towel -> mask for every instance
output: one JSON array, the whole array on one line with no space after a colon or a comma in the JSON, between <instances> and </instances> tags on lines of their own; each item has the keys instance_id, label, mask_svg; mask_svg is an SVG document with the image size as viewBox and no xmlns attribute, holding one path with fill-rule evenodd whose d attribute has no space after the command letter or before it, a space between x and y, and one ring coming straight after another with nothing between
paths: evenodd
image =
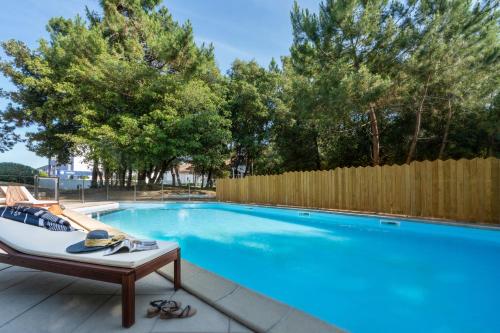
<instances>
[{"instance_id":1,"label":"towel","mask_svg":"<svg viewBox=\"0 0 500 333\"><path fill-rule=\"evenodd\" d=\"M0 215L2 217L15 221L20 222L31 225L45 228L52 231L72 231L76 230L71 226L69 222L63 219L52 214L45 209L41 208L21 206L14 206L10 207L4 207Z\"/></svg>"},{"instance_id":2,"label":"towel","mask_svg":"<svg viewBox=\"0 0 500 333\"><path fill-rule=\"evenodd\" d=\"M15 203L21 201L26 201L27 199L25 195L22 192L21 188L18 186L8 186L6 192L6 205L9 206L15 206Z\"/></svg>"}]
</instances>

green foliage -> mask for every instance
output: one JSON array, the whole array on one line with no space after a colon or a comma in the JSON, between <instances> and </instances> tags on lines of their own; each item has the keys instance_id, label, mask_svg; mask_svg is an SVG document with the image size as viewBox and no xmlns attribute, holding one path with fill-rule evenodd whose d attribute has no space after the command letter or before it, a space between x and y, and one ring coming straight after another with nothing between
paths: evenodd
<instances>
[{"instance_id":1,"label":"green foliage","mask_svg":"<svg viewBox=\"0 0 500 333\"><path fill-rule=\"evenodd\" d=\"M38 132L28 134L29 147L39 155L56 158L61 163L65 163L71 154L82 153L91 161L102 166L107 179L113 173L117 174L124 186L126 171L137 170L139 180L159 181L162 174L176 161L189 156L198 168L209 170L220 168L224 160L230 135L228 118L225 116L222 79L215 65L211 46L196 46L190 24L178 25L165 7L158 7L159 1L146 1L132 0L124 1L102 0L103 16L88 12L89 25L81 18L69 19L57 18L50 21L47 27L51 41L41 41L37 50L31 51L22 42L10 41L3 44L5 53L14 60L0 63L2 72L11 79L18 89L9 96L17 106L5 111L8 118L24 124L37 124Z\"/></svg>"},{"instance_id":2,"label":"green foliage","mask_svg":"<svg viewBox=\"0 0 500 333\"><path fill-rule=\"evenodd\" d=\"M14 145L22 140L19 134L15 133L15 126L6 121L4 121L0 119L0 153L3 153L11 149Z\"/></svg>"},{"instance_id":3,"label":"green foliage","mask_svg":"<svg viewBox=\"0 0 500 333\"><path fill-rule=\"evenodd\" d=\"M184 161L192 163L197 171L207 175L207 186L212 178L226 174L233 168L245 165L247 173L265 174L296 170L310 170L349 166L400 163L423 159L499 156L500 129L499 58L499 2L466 0L446 1L324 0L316 14L294 5L291 15L293 38L289 56L282 57L280 66L274 61L265 69L254 61L235 60L227 76L222 76L215 64L212 45L195 45L191 23L178 24L159 0L101 0L102 13L87 11L87 18L54 18L46 25L50 36L33 51L20 41L6 41L1 44L9 60L0 61L0 71L12 81L18 90L3 94L13 102L3 112L0 151L8 150L18 139L11 124L36 126L37 130L27 135L29 149L64 164L73 154L83 154L94 166L94 186L100 173L107 183L113 174L124 187L135 175L139 181L159 182L164 172Z\"/></svg>"},{"instance_id":4,"label":"green foliage","mask_svg":"<svg viewBox=\"0 0 500 333\"><path fill-rule=\"evenodd\" d=\"M232 126L233 149L234 153L233 166L246 165L246 173L250 172L252 163L268 164L261 161L264 157L264 152L269 149L269 144L271 137L272 120L283 106L279 94L279 85L280 75L273 62L268 70L264 69L254 61L246 62L237 59L233 64L228 76L228 93L227 100Z\"/></svg>"},{"instance_id":5,"label":"green foliage","mask_svg":"<svg viewBox=\"0 0 500 333\"><path fill-rule=\"evenodd\" d=\"M294 37L290 59L286 59L284 65L286 76L292 82L289 103L291 124L283 133L290 132L290 137L302 133L305 141L300 148L282 149L285 160L291 160L290 169L309 169L308 165L292 163L305 154L316 161L316 168L330 168L338 166L409 162L413 159L484 156L498 154L498 121L485 132L484 126L493 113L491 105L498 94L499 50L498 3L463 1L444 2L426 1L407 2L328 0L321 3L318 15L295 6L291 14Z\"/></svg>"},{"instance_id":6,"label":"green foliage","mask_svg":"<svg viewBox=\"0 0 500 333\"><path fill-rule=\"evenodd\" d=\"M32 168L28 166L22 164L6 162L2 162L4 163L0 163L0 181L5 182L24 183L29 184L33 184L35 174L38 175L38 170Z\"/></svg>"}]
</instances>

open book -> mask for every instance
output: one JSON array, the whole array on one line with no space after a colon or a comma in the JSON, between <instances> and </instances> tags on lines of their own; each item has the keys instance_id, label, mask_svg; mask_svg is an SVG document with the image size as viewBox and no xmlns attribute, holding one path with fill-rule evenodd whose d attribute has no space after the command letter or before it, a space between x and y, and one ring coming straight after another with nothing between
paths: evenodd
<instances>
[{"instance_id":1,"label":"open book","mask_svg":"<svg viewBox=\"0 0 500 333\"><path fill-rule=\"evenodd\" d=\"M118 252L130 252L150 250L158 249L157 241L151 240L142 240L128 239L124 239L124 240L111 247L104 252L103 256L114 254Z\"/></svg>"}]
</instances>

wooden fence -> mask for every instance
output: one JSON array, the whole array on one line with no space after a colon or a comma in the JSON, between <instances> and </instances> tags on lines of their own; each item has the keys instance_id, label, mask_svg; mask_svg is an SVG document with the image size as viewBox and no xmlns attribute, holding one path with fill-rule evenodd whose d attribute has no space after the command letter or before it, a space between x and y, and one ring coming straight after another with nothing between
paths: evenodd
<instances>
[{"instance_id":1,"label":"wooden fence","mask_svg":"<svg viewBox=\"0 0 500 333\"><path fill-rule=\"evenodd\" d=\"M395 214L419 217L429 217L500 224L500 160L493 158L481 159L477 158L470 160L457 160L413 162L411 164L386 166L339 168L327 171L291 172L279 175L259 176L251 176L240 179L217 179L217 200L246 203L255 203L306 207Z\"/></svg>"}]
</instances>

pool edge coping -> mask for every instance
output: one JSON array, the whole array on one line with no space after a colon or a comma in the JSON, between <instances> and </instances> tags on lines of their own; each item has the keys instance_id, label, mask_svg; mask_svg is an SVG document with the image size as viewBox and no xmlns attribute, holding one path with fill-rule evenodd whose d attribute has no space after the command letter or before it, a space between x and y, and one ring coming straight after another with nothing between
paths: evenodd
<instances>
[{"instance_id":1,"label":"pool edge coping","mask_svg":"<svg viewBox=\"0 0 500 333\"><path fill-rule=\"evenodd\" d=\"M263 333L288 333L319 332L343 333L347 331L328 323L305 312L238 284L210 271L204 269L182 258L181 270L182 282L182 288L244 326L256 332ZM169 280L173 282L173 265L169 264L156 272Z\"/></svg>"},{"instance_id":2,"label":"pool edge coping","mask_svg":"<svg viewBox=\"0 0 500 333\"><path fill-rule=\"evenodd\" d=\"M464 227L483 229L489 230L500 231L500 226L492 223L465 221L457 221L449 219L434 217L422 217L409 215L385 213L369 212L327 208L305 207L273 204L253 203L243 203L231 201L213 201L211 202L235 205L244 205L271 208L279 208L297 210L311 212L319 212L329 214L352 215L356 216L373 217L395 219L401 218L408 220L408 222L433 224L442 225ZM207 203L210 201L200 202L198 203Z\"/></svg>"}]
</instances>

